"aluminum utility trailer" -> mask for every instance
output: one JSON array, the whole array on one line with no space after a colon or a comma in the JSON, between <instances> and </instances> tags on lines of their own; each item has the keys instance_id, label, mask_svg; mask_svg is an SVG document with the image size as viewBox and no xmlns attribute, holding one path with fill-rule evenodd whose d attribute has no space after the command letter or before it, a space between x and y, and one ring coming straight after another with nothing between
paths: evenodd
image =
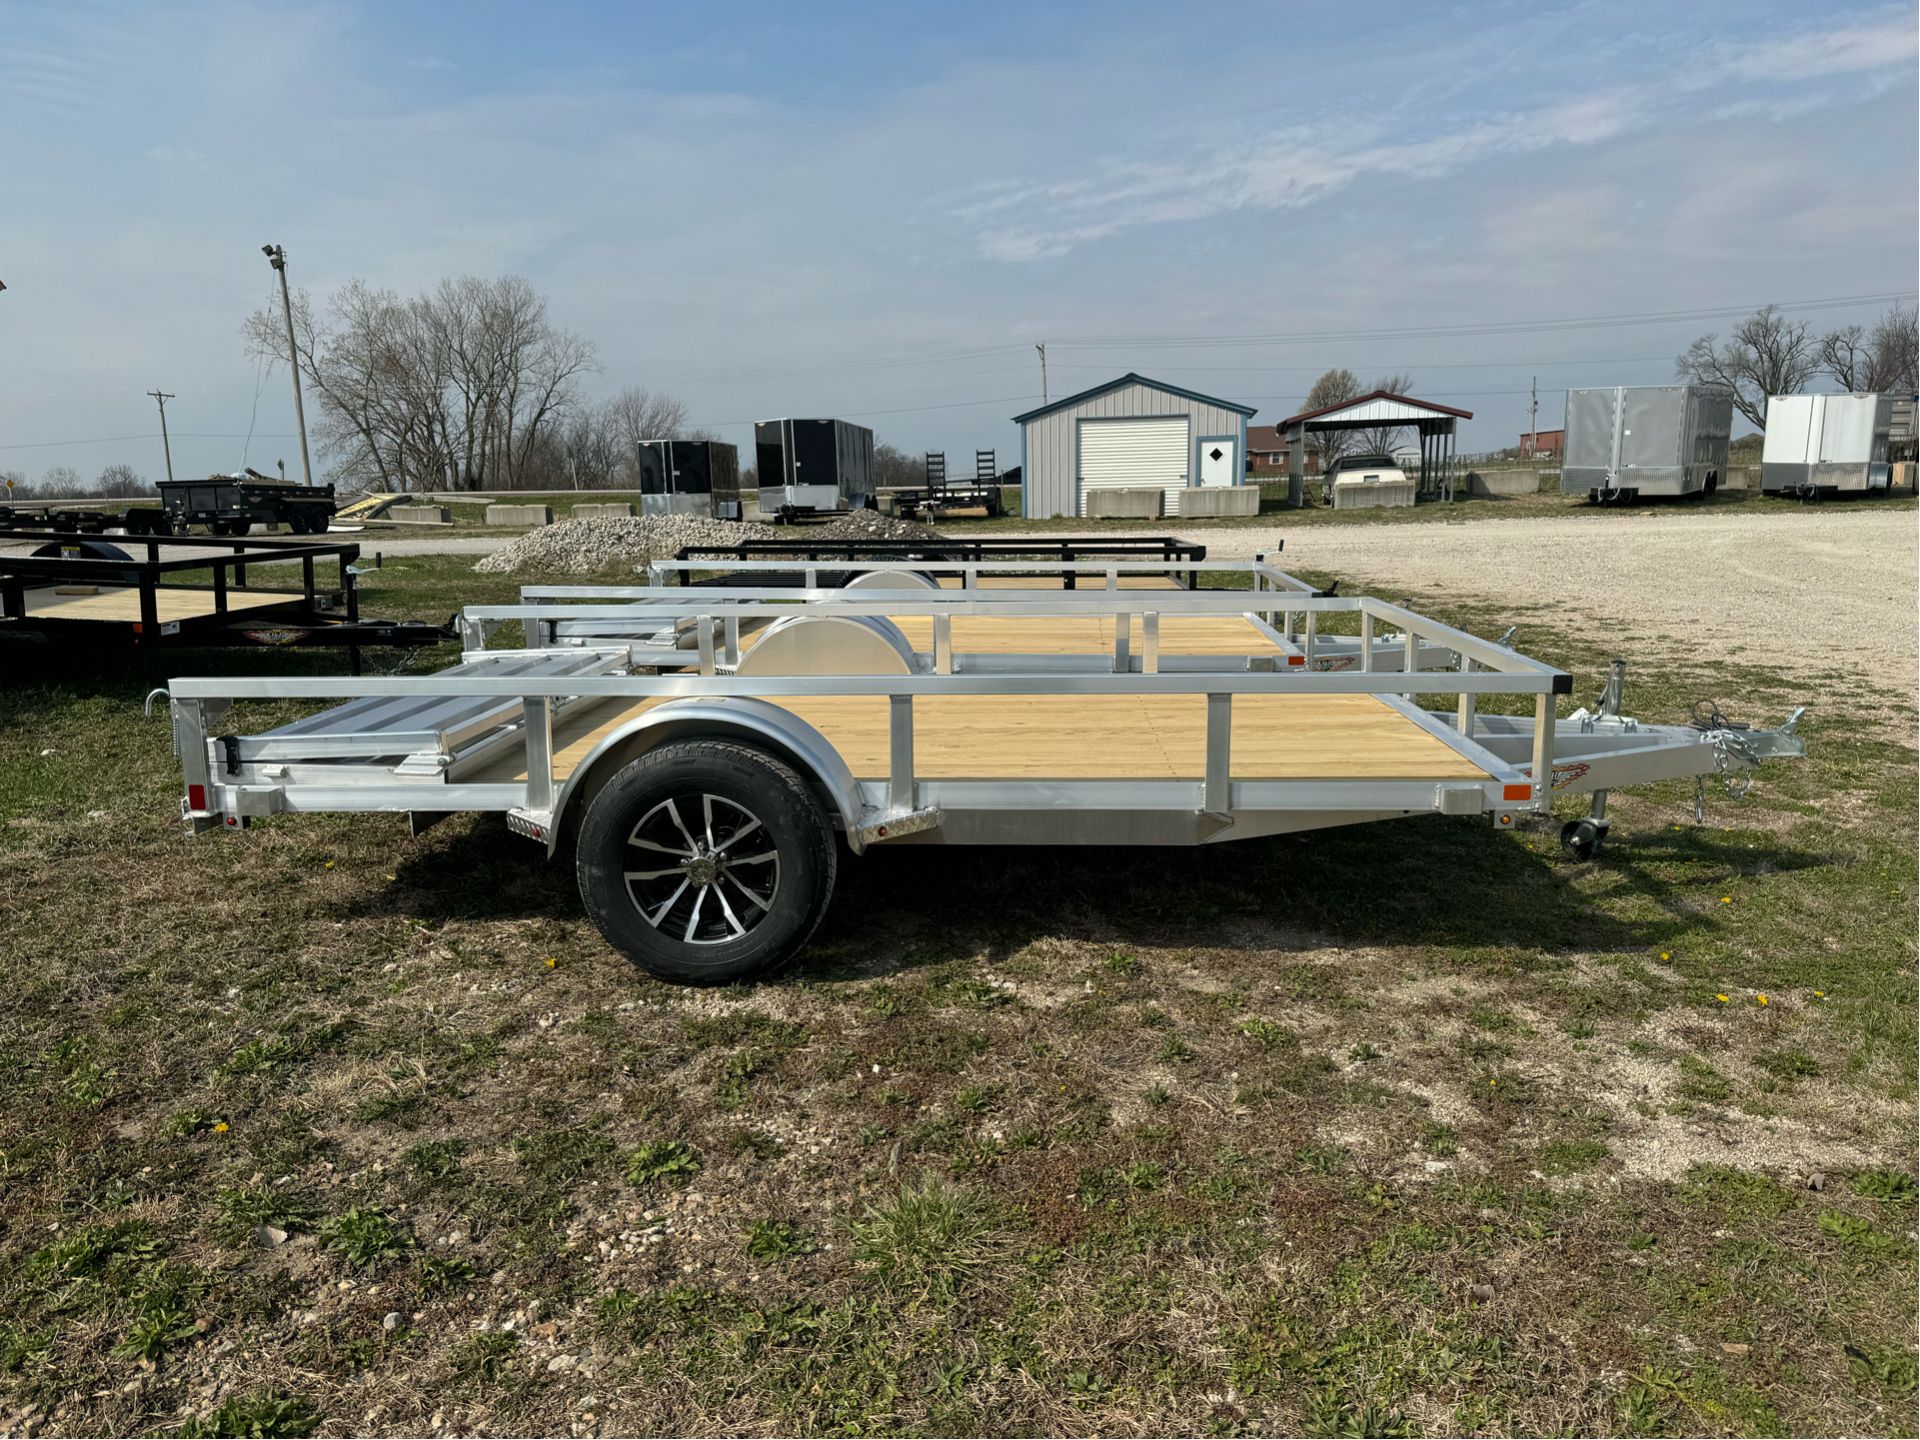
<instances>
[{"instance_id":1,"label":"aluminum utility trailer","mask_svg":"<svg viewBox=\"0 0 1920 1440\"><path fill-rule=\"evenodd\" d=\"M414 621L371 620L360 617L356 586L358 545L297 539L122 536L53 531L0 533L0 634L36 634L69 645L196 646L319 646L347 648L357 671L360 647L432 645L453 637L450 629ZM298 564L299 589L262 588L248 583L264 569L270 582ZM322 589L322 579L335 579L336 589Z\"/></svg>"},{"instance_id":2,"label":"aluminum utility trailer","mask_svg":"<svg viewBox=\"0 0 1920 1440\"><path fill-rule=\"evenodd\" d=\"M422 823L459 811L493 811L550 854L570 840L584 905L610 943L659 977L700 983L743 980L793 958L827 908L839 853L888 844L1194 845L1412 815L1485 816L1497 827L1548 809L1555 794L1592 793L1592 812L1562 830L1569 851L1589 856L1606 833L1606 792L1625 784L1746 772L1765 758L1803 754L1793 718L1776 731L1747 730L1709 714L1693 725L1644 725L1621 713L1618 667L1595 706L1556 717L1572 677L1516 651L1375 598L1328 595L1266 563L1201 562L1207 572L1235 571L1250 589L1184 589L1156 562L838 562L862 572L846 587L526 586L517 604L468 607L462 662L436 675L399 678L180 678L169 685L174 744L184 770L183 817L195 831L306 811L406 812ZM236 703L290 699L333 702L305 719L252 733L236 725ZM506 624L520 626L525 643L503 650L490 643ZM701 562L657 564L651 581ZM791 562L743 561L745 573Z\"/></svg>"},{"instance_id":3,"label":"aluminum utility trailer","mask_svg":"<svg viewBox=\"0 0 1920 1440\"><path fill-rule=\"evenodd\" d=\"M1586 493L1594 503L1633 503L1642 497L1712 494L1726 473L1733 395L1724 385L1691 385L1579 389L1568 391L1561 475L1562 494Z\"/></svg>"}]
</instances>

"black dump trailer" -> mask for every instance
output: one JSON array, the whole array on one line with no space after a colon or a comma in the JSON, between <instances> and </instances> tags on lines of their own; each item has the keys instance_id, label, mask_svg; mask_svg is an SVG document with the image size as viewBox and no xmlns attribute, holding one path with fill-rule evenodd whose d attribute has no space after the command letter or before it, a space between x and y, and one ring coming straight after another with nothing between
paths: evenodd
<instances>
[{"instance_id":1,"label":"black dump trailer","mask_svg":"<svg viewBox=\"0 0 1920 1440\"><path fill-rule=\"evenodd\" d=\"M333 485L300 486L250 472L243 476L211 476L203 480L162 481L159 486L167 526L158 533L181 533L200 525L219 535L241 536L250 532L255 525L284 524L296 535L325 534L337 506ZM130 511L128 528L132 532L134 512Z\"/></svg>"},{"instance_id":2,"label":"black dump trailer","mask_svg":"<svg viewBox=\"0 0 1920 1440\"><path fill-rule=\"evenodd\" d=\"M874 439L872 430L840 419L784 419L758 422L755 427L760 509L766 517L782 522L833 511L874 507L873 457Z\"/></svg>"}]
</instances>

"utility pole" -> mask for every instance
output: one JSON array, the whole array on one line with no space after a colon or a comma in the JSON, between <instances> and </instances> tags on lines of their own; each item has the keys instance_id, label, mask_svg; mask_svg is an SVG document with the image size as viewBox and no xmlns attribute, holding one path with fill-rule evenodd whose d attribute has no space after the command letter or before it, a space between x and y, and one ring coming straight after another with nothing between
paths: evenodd
<instances>
[{"instance_id":1,"label":"utility pole","mask_svg":"<svg viewBox=\"0 0 1920 1440\"><path fill-rule=\"evenodd\" d=\"M261 248L278 275L286 329L297 421L300 437L304 483L310 488L313 484L300 381L300 371L285 268L286 262L284 247L268 243Z\"/></svg>"},{"instance_id":2,"label":"utility pole","mask_svg":"<svg viewBox=\"0 0 1920 1440\"><path fill-rule=\"evenodd\" d=\"M163 450L165 456L167 479L173 481L173 473L171 467L170 450L165 411L166 400L176 398L173 394L157 390L145 393L157 400L162 428Z\"/></svg>"},{"instance_id":3,"label":"utility pole","mask_svg":"<svg viewBox=\"0 0 1920 1440\"><path fill-rule=\"evenodd\" d=\"M1535 459L1538 449L1537 436L1537 414L1538 408L1537 385L1537 375L1531 381L1530 423L1528 460Z\"/></svg>"},{"instance_id":4,"label":"utility pole","mask_svg":"<svg viewBox=\"0 0 1920 1440\"><path fill-rule=\"evenodd\" d=\"M1040 343L1035 346L1039 355L1043 387L1043 405L1049 403L1049 396L1047 379L1046 348L1045 343Z\"/></svg>"}]
</instances>

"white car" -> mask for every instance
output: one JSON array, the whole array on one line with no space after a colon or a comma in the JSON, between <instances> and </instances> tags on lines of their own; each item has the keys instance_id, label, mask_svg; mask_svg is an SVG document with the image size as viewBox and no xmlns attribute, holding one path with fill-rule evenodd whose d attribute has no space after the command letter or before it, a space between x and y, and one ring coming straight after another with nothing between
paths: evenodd
<instances>
[{"instance_id":1,"label":"white car","mask_svg":"<svg viewBox=\"0 0 1920 1440\"><path fill-rule=\"evenodd\" d=\"M1390 455L1374 453L1345 455L1337 459L1324 477L1323 486L1328 503L1332 503L1335 487L1381 484L1407 486L1409 482L1406 474Z\"/></svg>"}]
</instances>

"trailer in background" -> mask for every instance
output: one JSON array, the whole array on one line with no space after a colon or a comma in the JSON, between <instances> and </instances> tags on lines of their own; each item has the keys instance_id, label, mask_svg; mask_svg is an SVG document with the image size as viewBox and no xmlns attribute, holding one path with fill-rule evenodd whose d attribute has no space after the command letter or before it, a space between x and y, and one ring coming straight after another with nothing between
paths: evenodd
<instances>
[{"instance_id":1,"label":"trailer in background","mask_svg":"<svg viewBox=\"0 0 1920 1440\"><path fill-rule=\"evenodd\" d=\"M276 538L226 539L15 531L0 551L0 636L33 636L64 648L156 647L327 647L347 649L354 674L359 674L361 647L425 647L453 637L451 628L418 622L364 619L360 614L355 583L361 551L356 544Z\"/></svg>"},{"instance_id":2,"label":"trailer in background","mask_svg":"<svg viewBox=\"0 0 1920 1440\"><path fill-rule=\"evenodd\" d=\"M731 520L741 519L738 448L730 443L704 440L659 439L638 444L638 463L643 515L688 515Z\"/></svg>"},{"instance_id":3,"label":"trailer in background","mask_svg":"<svg viewBox=\"0 0 1920 1440\"><path fill-rule=\"evenodd\" d=\"M1889 394L1815 394L1770 396L1762 458L1762 493L1808 496L1846 492L1855 493L1886 489L1890 486L1889 441L1895 399Z\"/></svg>"},{"instance_id":4,"label":"trailer in background","mask_svg":"<svg viewBox=\"0 0 1920 1440\"><path fill-rule=\"evenodd\" d=\"M1586 495L1596 503L1630 503L1642 497L1713 494L1726 472L1732 413L1732 392L1716 384L1654 387L1620 387L1570 390L1567 399L1561 492Z\"/></svg>"},{"instance_id":5,"label":"trailer in background","mask_svg":"<svg viewBox=\"0 0 1920 1440\"><path fill-rule=\"evenodd\" d=\"M839 419L784 419L759 422L754 425L761 514L780 523L817 514L873 506L873 470L874 436L870 429Z\"/></svg>"},{"instance_id":6,"label":"trailer in background","mask_svg":"<svg viewBox=\"0 0 1920 1440\"><path fill-rule=\"evenodd\" d=\"M202 526L221 536L244 536L256 525L285 524L295 535L325 534L337 507L334 486L300 486L248 470L243 476L214 475L202 480L161 481L157 487L163 504L166 525L156 533L184 533L192 526ZM126 529L138 535L136 512L128 511Z\"/></svg>"}]
</instances>

